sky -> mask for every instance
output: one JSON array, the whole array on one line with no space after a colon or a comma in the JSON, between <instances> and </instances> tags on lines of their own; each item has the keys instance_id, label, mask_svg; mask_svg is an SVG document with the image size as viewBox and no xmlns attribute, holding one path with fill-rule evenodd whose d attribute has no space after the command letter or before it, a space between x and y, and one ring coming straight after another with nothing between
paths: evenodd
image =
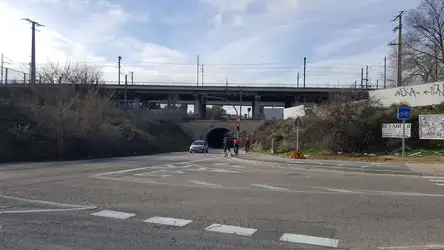
<instances>
[{"instance_id":1,"label":"sky","mask_svg":"<svg viewBox=\"0 0 444 250\"><path fill-rule=\"evenodd\" d=\"M382 84L383 60L391 48L386 45L396 37L392 30L396 24L390 21L401 10L408 10L417 6L420 0L221 0L24 0L0 0L0 51L5 57L6 67L28 72L31 47L31 33L30 24L20 18L29 18L44 25L37 33L37 66L42 67L49 62L63 66L67 64L86 64L101 70L105 81L117 81L117 57L122 56L122 74L133 72L135 84L197 84L197 54L204 66L203 83L207 85L223 84L227 82L231 85L258 85L297 86L297 72L301 73L299 83L302 87L303 57L307 57L306 86L317 87L351 86L356 81L360 82L360 69L369 66L369 79L372 84ZM18 73L11 73L9 79L22 76ZM201 66L199 81L202 84Z\"/></svg>"}]
</instances>

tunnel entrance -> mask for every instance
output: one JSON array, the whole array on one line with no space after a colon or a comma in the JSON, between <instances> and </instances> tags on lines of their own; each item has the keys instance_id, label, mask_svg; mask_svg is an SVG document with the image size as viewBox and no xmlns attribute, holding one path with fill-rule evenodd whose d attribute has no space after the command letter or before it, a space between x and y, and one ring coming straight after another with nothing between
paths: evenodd
<instances>
[{"instance_id":1,"label":"tunnel entrance","mask_svg":"<svg viewBox=\"0 0 444 250\"><path fill-rule=\"evenodd\" d=\"M206 140L210 148L222 148L222 146L223 138L227 135L232 135L232 132L229 130L225 128L218 128L211 130L206 136Z\"/></svg>"}]
</instances>

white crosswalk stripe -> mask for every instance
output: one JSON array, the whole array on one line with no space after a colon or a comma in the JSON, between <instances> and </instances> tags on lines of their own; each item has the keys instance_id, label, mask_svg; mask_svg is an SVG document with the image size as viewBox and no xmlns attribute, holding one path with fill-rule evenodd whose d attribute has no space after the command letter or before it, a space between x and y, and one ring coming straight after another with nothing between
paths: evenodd
<instances>
[{"instance_id":1,"label":"white crosswalk stripe","mask_svg":"<svg viewBox=\"0 0 444 250\"><path fill-rule=\"evenodd\" d=\"M337 248L339 244L339 240L337 239L314 236L292 233L283 233L279 239L281 241L297 244L301 244L317 246L321 246L333 248ZM217 233L228 234L240 236L250 237L258 231L258 229L221 224L212 224L204 228L205 231ZM194 221L178 218L154 216L148 219L142 220L140 222L177 227L185 227ZM98 212L92 213L89 215L124 220L136 216L136 214L109 210L102 210ZM278 241L278 238L274 239Z\"/></svg>"},{"instance_id":2,"label":"white crosswalk stripe","mask_svg":"<svg viewBox=\"0 0 444 250\"><path fill-rule=\"evenodd\" d=\"M90 214L94 216L95 216L111 218L118 219L127 219L136 215L137 214L122 212L107 210L103 210L95 213Z\"/></svg>"},{"instance_id":3,"label":"white crosswalk stripe","mask_svg":"<svg viewBox=\"0 0 444 250\"><path fill-rule=\"evenodd\" d=\"M421 176L424 178L428 180L434 184L438 186L444 186L444 177L440 176Z\"/></svg>"},{"instance_id":4,"label":"white crosswalk stripe","mask_svg":"<svg viewBox=\"0 0 444 250\"><path fill-rule=\"evenodd\" d=\"M283 241L296 243L303 244L313 245L329 247L335 248L339 245L339 240L335 239L328 238L318 237L313 236L296 234L285 233L281 236L280 240Z\"/></svg>"},{"instance_id":5,"label":"white crosswalk stripe","mask_svg":"<svg viewBox=\"0 0 444 250\"><path fill-rule=\"evenodd\" d=\"M240 227L236 226L227 225L219 224L213 224L204 229L207 231L222 233L237 235L244 236L250 236L254 234L257 230L258 229Z\"/></svg>"},{"instance_id":6,"label":"white crosswalk stripe","mask_svg":"<svg viewBox=\"0 0 444 250\"><path fill-rule=\"evenodd\" d=\"M164 225L173 226L182 227L192 222L192 220L188 220L175 218L163 217L152 217L152 218L145 220L142 222L151 223Z\"/></svg>"}]
</instances>

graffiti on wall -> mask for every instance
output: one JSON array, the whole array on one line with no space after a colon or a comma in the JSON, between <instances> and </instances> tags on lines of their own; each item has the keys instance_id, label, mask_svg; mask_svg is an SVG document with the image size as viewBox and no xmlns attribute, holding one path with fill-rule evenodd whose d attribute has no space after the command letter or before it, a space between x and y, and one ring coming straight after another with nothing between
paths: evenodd
<instances>
[{"instance_id":1,"label":"graffiti on wall","mask_svg":"<svg viewBox=\"0 0 444 250\"><path fill-rule=\"evenodd\" d=\"M419 118L419 135L420 139L437 140L444 140L444 115L420 115Z\"/></svg>"},{"instance_id":2,"label":"graffiti on wall","mask_svg":"<svg viewBox=\"0 0 444 250\"><path fill-rule=\"evenodd\" d=\"M395 96L400 97L408 97L429 96L443 96L444 98L444 83L435 83L428 86L430 87L425 90L421 90L421 91L416 88L419 86L408 86L402 87L397 90L395 94Z\"/></svg>"}]
</instances>

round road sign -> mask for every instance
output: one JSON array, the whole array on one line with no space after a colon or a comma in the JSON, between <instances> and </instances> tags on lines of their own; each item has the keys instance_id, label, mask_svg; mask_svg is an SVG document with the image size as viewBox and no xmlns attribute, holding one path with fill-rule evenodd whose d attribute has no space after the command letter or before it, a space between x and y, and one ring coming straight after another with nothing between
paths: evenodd
<instances>
[{"instance_id":1,"label":"round road sign","mask_svg":"<svg viewBox=\"0 0 444 250\"><path fill-rule=\"evenodd\" d=\"M236 119L236 123L240 123L241 119L239 117L237 118Z\"/></svg>"}]
</instances>

